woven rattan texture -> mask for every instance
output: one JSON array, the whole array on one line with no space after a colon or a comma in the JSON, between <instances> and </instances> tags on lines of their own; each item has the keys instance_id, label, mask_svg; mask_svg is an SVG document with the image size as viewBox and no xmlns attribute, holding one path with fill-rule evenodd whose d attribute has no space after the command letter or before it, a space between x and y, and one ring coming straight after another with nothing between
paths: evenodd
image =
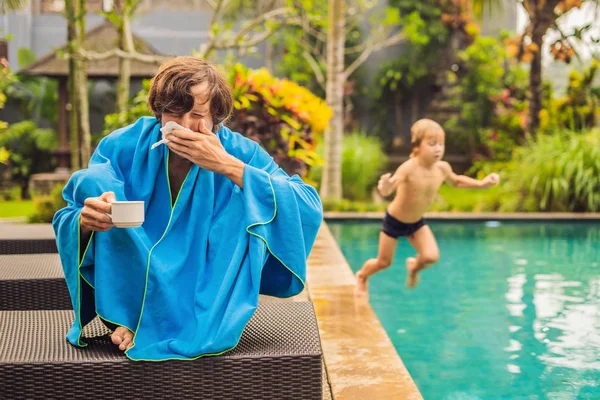
<instances>
[{"instance_id":1,"label":"woven rattan texture","mask_svg":"<svg viewBox=\"0 0 600 400\"><path fill-rule=\"evenodd\" d=\"M0 254L25 254L48 253L58 253L55 240L56 239L0 239Z\"/></svg>"},{"instance_id":2,"label":"woven rattan texture","mask_svg":"<svg viewBox=\"0 0 600 400\"><path fill-rule=\"evenodd\" d=\"M58 254L22 254L18 255L0 255L0 311L7 310L67 310L72 308L68 291Z\"/></svg>"},{"instance_id":3,"label":"woven rattan texture","mask_svg":"<svg viewBox=\"0 0 600 400\"><path fill-rule=\"evenodd\" d=\"M88 341L90 345L82 350L67 344L64 337L72 322L72 311L0 311L0 399L29 399L80 398L93 399L107 396L130 399L322 399L321 351L314 311L310 303L291 302L260 304L235 349L220 356L201 358L195 361L131 362L110 343L106 330L97 319L84 330L88 336L100 335Z\"/></svg>"},{"instance_id":4,"label":"woven rattan texture","mask_svg":"<svg viewBox=\"0 0 600 400\"><path fill-rule=\"evenodd\" d=\"M8 255L0 255L0 280L23 279L42 279L57 278L64 279L64 276L59 255L55 254L30 254Z\"/></svg>"}]
</instances>

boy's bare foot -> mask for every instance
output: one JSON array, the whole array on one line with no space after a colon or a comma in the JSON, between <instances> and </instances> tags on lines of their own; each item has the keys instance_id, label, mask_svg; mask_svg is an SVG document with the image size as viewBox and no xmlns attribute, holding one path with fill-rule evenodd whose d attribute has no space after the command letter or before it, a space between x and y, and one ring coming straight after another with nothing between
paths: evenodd
<instances>
[{"instance_id":1,"label":"boy's bare foot","mask_svg":"<svg viewBox=\"0 0 600 400\"><path fill-rule=\"evenodd\" d=\"M120 350L124 350L128 349L133 346L132 340L133 342L133 333L128 329L124 327L117 327L117 329L113 332L111 336L112 342L116 345L118 345Z\"/></svg>"},{"instance_id":2,"label":"boy's bare foot","mask_svg":"<svg viewBox=\"0 0 600 400\"><path fill-rule=\"evenodd\" d=\"M406 284L408 288L414 288L418 283L420 279L418 272L420 272L416 268L417 264L416 258L410 257L406 259L407 277Z\"/></svg>"},{"instance_id":3,"label":"boy's bare foot","mask_svg":"<svg viewBox=\"0 0 600 400\"><path fill-rule=\"evenodd\" d=\"M356 285L354 293L355 296L360 297L364 297L368 296L368 285L367 278L362 275L360 271L359 270L356 274Z\"/></svg>"}]
</instances>

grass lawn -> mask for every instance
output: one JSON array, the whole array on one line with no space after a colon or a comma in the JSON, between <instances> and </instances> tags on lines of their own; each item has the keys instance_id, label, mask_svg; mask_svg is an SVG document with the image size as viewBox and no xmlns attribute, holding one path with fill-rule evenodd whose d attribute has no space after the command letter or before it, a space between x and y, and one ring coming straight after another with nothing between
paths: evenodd
<instances>
[{"instance_id":1,"label":"grass lawn","mask_svg":"<svg viewBox=\"0 0 600 400\"><path fill-rule=\"evenodd\" d=\"M19 200L15 201L0 201L0 218L9 218L24 217L28 217L34 213L34 206L33 201L29 200Z\"/></svg>"}]
</instances>

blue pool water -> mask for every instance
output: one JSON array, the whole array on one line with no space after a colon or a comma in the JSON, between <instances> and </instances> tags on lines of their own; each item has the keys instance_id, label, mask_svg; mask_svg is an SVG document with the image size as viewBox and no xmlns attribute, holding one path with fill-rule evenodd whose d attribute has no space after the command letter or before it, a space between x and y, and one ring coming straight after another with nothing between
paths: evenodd
<instances>
[{"instance_id":1,"label":"blue pool water","mask_svg":"<svg viewBox=\"0 0 600 400\"><path fill-rule=\"evenodd\" d=\"M405 288L405 258L415 253L405 239L400 241L392 268L372 277L370 281L370 302L406 366L426 400L459 399L600 399L600 223L489 222L430 223L441 250L441 262L422 273L421 284L412 291ZM376 255L380 223L329 222L330 228L353 270L357 271L365 260Z\"/></svg>"}]
</instances>

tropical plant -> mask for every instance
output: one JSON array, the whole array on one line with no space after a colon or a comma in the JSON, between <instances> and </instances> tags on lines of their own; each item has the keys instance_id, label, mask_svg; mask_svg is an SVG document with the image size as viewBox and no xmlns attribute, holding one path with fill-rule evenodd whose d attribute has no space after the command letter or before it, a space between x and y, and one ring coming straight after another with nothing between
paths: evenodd
<instances>
[{"instance_id":1,"label":"tropical plant","mask_svg":"<svg viewBox=\"0 0 600 400\"><path fill-rule=\"evenodd\" d=\"M105 117L103 135L104 136L122 127L133 123L140 118L144 116L151 116L152 114L147 102L148 93L150 86L150 80L144 80L142 83L142 87L140 90L132 100L124 112L118 112L106 115Z\"/></svg>"},{"instance_id":2,"label":"tropical plant","mask_svg":"<svg viewBox=\"0 0 600 400\"><path fill-rule=\"evenodd\" d=\"M502 173L505 179L502 188L504 194L499 208L503 211L549 211L596 212L600 211L600 129L595 129L580 133L564 130L551 135L540 134L526 145L517 149L512 160L506 165Z\"/></svg>"},{"instance_id":3,"label":"tropical plant","mask_svg":"<svg viewBox=\"0 0 600 400\"><path fill-rule=\"evenodd\" d=\"M597 74L599 63L594 60L589 67L580 72L578 71L572 71L569 75L568 79L569 81L565 96L557 98L551 96L552 91L548 89L549 93L548 98L545 102L545 108L540 115L541 119L541 127L545 130L556 128L564 128L574 130L579 130L593 127L596 123L596 119L600 112L600 87L594 87L594 80Z\"/></svg>"},{"instance_id":4,"label":"tropical plant","mask_svg":"<svg viewBox=\"0 0 600 400\"><path fill-rule=\"evenodd\" d=\"M458 54L460 65L460 76L455 75L450 79L458 81L457 92L458 96L451 102L460 109L460 114L450 119L445 125L448 135L454 143L463 143L463 151L470 153L472 159L491 158L502 160L510 159L513 147L524 139L526 112L526 73L514 60L509 58L500 41L490 37L477 37L474 43Z\"/></svg>"},{"instance_id":5,"label":"tropical plant","mask_svg":"<svg viewBox=\"0 0 600 400\"><path fill-rule=\"evenodd\" d=\"M582 7L585 2L597 6L599 0L515 0L517 4L522 6L527 13L529 21L523 33L518 38L510 38L506 40L510 54L516 56L530 65L528 92L528 107L527 132L534 134L539 130L540 126L543 103L542 58L541 52L544 47L544 39L548 30L555 30L560 36L550 47L551 53L555 59L569 63L576 54L574 41L582 41L583 33L591 28L591 24L580 28L576 28L572 34L567 34L560 29L560 18L568 14L571 10ZM470 0L480 10L487 8L490 13L500 12L503 2L496 0Z\"/></svg>"},{"instance_id":6,"label":"tropical plant","mask_svg":"<svg viewBox=\"0 0 600 400\"><path fill-rule=\"evenodd\" d=\"M266 69L252 70L238 63L230 71L230 81L233 88L234 100L234 113L228 124L232 129L258 142L271 154L279 165L289 173L304 176L310 167L321 162L315 151L316 143L322 138L331 116L331 110L324 101L313 94L308 90L289 80L274 78Z\"/></svg>"},{"instance_id":7,"label":"tropical plant","mask_svg":"<svg viewBox=\"0 0 600 400\"><path fill-rule=\"evenodd\" d=\"M31 121L22 121L0 129L0 149L5 149L9 153L6 162L9 166L13 181L19 184L21 188L22 197L26 199L29 198L28 184L30 176L35 173L51 170L52 164L51 150L55 149L57 142L56 133L50 129L40 129Z\"/></svg>"},{"instance_id":8,"label":"tropical plant","mask_svg":"<svg viewBox=\"0 0 600 400\"><path fill-rule=\"evenodd\" d=\"M59 184L55 185L50 194L42 195L34 194L33 198L34 208L34 213L29 218L29 223L51 223L55 214L58 210L67 206L67 204L62 195L63 185Z\"/></svg>"},{"instance_id":9,"label":"tropical plant","mask_svg":"<svg viewBox=\"0 0 600 400\"><path fill-rule=\"evenodd\" d=\"M379 177L387 163L387 158L382 149L381 141L375 136L368 136L363 132L358 131L344 136L342 146L342 166L343 198L349 200L370 200L372 192L376 185ZM310 181L320 182L322 171L322 167L318 166L310 171L309 178ZM320 155L324 151L323 146L319 145L317 151ZM337 204L342 207L338 202L333 200L328 203Z\"/></svg>"},{"instance_id":10,"label":"tropical plant","mask_svg":"<svg viewBox=\"0 0 600 400\"><path fill-rule=\"evenodd\" d=\"M15 81L14 75L11 71L5 58L0 61L0 109L4 108L7 99L6 92ZM10 154L6 148L0 144L0 163L6 163L10 156ZM4 121L0 121L0 130L4 130L8 127L8 123Z\"/></svg>"}]
</instances>

